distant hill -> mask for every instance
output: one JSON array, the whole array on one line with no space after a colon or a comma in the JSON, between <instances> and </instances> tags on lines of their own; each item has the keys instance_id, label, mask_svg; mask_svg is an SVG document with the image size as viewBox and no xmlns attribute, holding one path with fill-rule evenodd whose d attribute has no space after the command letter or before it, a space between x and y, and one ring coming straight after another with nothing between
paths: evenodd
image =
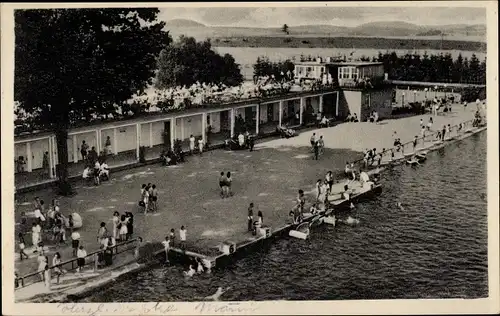
<instances>
[{"instance_id":1,"label":"distant hill","mask_svg":"<svg viewBox=\"0 0 500 316\"><path fill-rule=\"evenodd\" d=\"M352 27L329 25L301 25L297 26L289 25L289 37L310 37L314 36L323 37L353 36L360 37L417 38L439 36L443 33L449 40L476 41L486 42L486 25L469 25L461 24L437 26L427 26L398 21L384 21L382 22L372 22L363 24L356 27ZM260 37L264 36L275 37L280 37L285 35L279 27L271 28L245 27L217 26L207 26L201 23L187 19L175 19L166 22L166 28L174 38L183 35L192 36L199 40L210 38L226 39L239 37L243 38L248 37Z\"/></svg>"},{"instance_id":2,"label":"distant hill","mask_svg":"<svg viewBox=\"0 0 500 316\"><path fill-rule=\"evenodd\" d=\"M203 24L192 20L186 19L174 19L166 22L166 26L169 27L205 27L207 26Z\"/></svg>"}]
</instances>

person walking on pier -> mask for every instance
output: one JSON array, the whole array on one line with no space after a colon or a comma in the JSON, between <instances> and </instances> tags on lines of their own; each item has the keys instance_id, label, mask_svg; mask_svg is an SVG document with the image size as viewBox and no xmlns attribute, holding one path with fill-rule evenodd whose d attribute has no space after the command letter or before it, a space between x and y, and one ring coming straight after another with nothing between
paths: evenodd
<instances>
[{"instance_id":1,"label":"person walking on pier","mask_svg":"<svg viewBox=\"0 0 500 316\"><path fill-rule=\"evenodd\" d=\"M253 213L254 203L250 203L249 208L248 206L247 224L247 229L249 232L253 231Z\"/></svg>"},{"instance_id":2,"label":"person walking on pier","mask_svg":"<svg viewBox=\"0 0 500 316\"><path fill-rule=\"evenodd\" d=\"M416 150L417 145L418 141L418 136L415 135L414 137L413 144L413 152L417 151Z\"/></svg>"},{"instance_id":3,"label":"person walking on pier","mask_svg":"<svg viewBox=\"0 0 500 316\"><path fill-rule=\"evenodd\" d=\"M430 116L429 121L427 124L427 130L430 131L431 131L433 123L433 118L431 117Z\"/></svg>"},{"instance_id":4,"label":"person walking on pier","mask_svg":"<svg viewBox=\"0 0 500 316\"><path fill-rule=\"evenodd\" d=\"M442 141L443 141L445 140L446 128L445 124L444 126L443 124L442 135L441 133Z\"/></svg>"},{"instance_id":5,"label":"person walking on pier","mask_svg":"<svg viewBox=\"0 0 500 316\"><path fill-rule=\"evenodd\" d=\"M220 174L219 181L219 186L221 190L220 194L222 198L224 198L226 197L227 185L227 179L223 170Z\"/></svg>"},{"instance_id":6,"label":"person walking on pier","mask_svg":"<svg viewBox=\"0 0 500 316\"><path fill-rule=\"evenodd\" d=\"M185 226L181 226L179 233L180 241L180 248L184 250L185 250L186 246L187 232L187 228L186 230Z\"/></svg>"}]
</instances>

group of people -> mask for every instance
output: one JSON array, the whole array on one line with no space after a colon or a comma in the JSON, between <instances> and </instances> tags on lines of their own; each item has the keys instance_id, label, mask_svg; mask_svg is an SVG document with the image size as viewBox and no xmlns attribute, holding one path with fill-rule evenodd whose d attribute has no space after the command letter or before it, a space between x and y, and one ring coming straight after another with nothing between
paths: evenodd
<instances>
[{"instance_id":1,"label":"group of people","mask_svg":"<svg viewBox=\"0 0 500 316\"><path fill-rule=\"evenodd\" d=\"M83 172L82 177L85 181L92 180L95 185L99 185L102 180L109 180L110 176L110 169L106 161L106 157L111 151L111 141L108 135L106 142L105 150L98 155L94 147L93 146L89 152L88 148L89 148L84 139L80 147L80 151L83 159L85 163L85 167Z\"/></svg>"},{"instance_id":2,"label":"group of people","mask_svg":"<svg viewBox=\"0 0 500 316\"><path fill-rule=\"evenodd\" d=\"M366 168L369 166L373 166L377 161L377 166L380 166L383 155L384 151L385 153L385 148L383 148L381 152L377 152L376 148L372 148L374 149L367 149L364 151L364 155L363 160L364 168ZM399 139L396 140L400 143ZM345 166L347 167L348 162Z\"/></svg>"},{"instance_id":3,"label":"group of people","mask_svg":"<svg viewBox=\"0 0 500 316\"><path fill-rule=\"evenodd\" d=\"M220 194L222 198L227 198L234 195L231 189L232 183L233 180L231 176L231 172L224 173L223 170L220 174L219 180L219 184L220 190L221 188Z\"/></svg>"},{"instance_id":4,"label":"group of people","mask_svg":"<svg viewBox=\"0 0 500 316\"><path fill-rule=\"evenodd\" d=\"M233 87L229 87L222 83L218 84L212 83L196 83L190 86L180 86L159 90L155 88L151 87L145 95L135 97L131 102L136 101L141 101L154 106L167 101L172 108L180 108L187 103L194 105L198 105L220 103L230 102L243 99L248 99L269 96L279 94L285 91L289 91L293 88L298 85L301 90L312 90L312 86L305 83L296 84L289 80L284 81L278 80L272 76L269 76L260 78L254 82L245 82L238 86Z\"/></svg>"},{"instance_id":5,"label":"group of people","mask_svg":"<svg viewBox=\"0 0 500 316\"><path fill-rule=\"evenodd\" d=\"M311 150L314 154L314 159L317 160L319 159L319 155L324 153L324 146L325 148L324 140L322 134L318 139L315 132L311 136L310 140Z\"/></svg>"},{"instance_id":6,"label":"group of people","mask_svg":"<svg viewBox=\"0 0 500 316\"><path fill-rule=\"evenodd\" d=\"M140 198L139 203L138 203L141 211L145 214L149 211L153 212L157 212L158 208L157 206L158 198L158 191L156 185L151 183L146 184L142 184L140 192Z\"/></svg>"},{"instance_id":7,"label":"group of people","mask_svg":"<svg viewBox=\"0 0 500 316\"><path fill-rule=\"evenodd\" d=\"M254 221L254 204L253 202L249 204L247 216L247 230L253 234L254 235L258 234L257 233L257 228L258 230L262 226L264 222L263 219L263 215L262 211L258 210L257 215L257 219L258 220Z\"/></svg>"}]
</instances>

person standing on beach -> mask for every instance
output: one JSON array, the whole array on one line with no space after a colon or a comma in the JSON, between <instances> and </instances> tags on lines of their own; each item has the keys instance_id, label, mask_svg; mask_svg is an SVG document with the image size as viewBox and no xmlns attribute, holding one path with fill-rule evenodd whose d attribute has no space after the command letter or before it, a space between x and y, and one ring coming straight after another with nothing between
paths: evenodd
<instances>
[{"instance_id":1,"label":"person standing on beach","mask_svg":"<svg viewBox=\"0 0 500 316\"><path fill-rule=\"evenodd\" d=\"M247 229L249 232L253 231L253 212L254 204L252 203L251 202L248 208L247 225Z\"/></svg>"},{"instance_id":2,"label":"person standing on beach","mask_svg":"<svg viewBox=\"0 0 500 316\"><path fill-rule=\"evenodd\" d=\"M418 138L415 134L413 142L413 150L415 153L417 145L418 141Z\"/></svg>"},{"instance_id":3,"label":"person standing on beach","mask_svg":"<svg viewBox=\"0 0 500 316\"><path fill-rule=\"evenodd\" d=\"M427 130L430 131L431 131L433 123L433 118L431 117L430 116L429 121L427 125Z\"/></svg>"},{"instance_id":4,"label":"person standing on beach","mask_svg":"<svg viewBox=\"0 0 500 316\"><path fill-rule=\"evenodd\" d=\"M444 126L443 124L442 135L441 133L442 141L443 141L445 140L446 128L445 124Z\"/></svg>"}]
</instances>

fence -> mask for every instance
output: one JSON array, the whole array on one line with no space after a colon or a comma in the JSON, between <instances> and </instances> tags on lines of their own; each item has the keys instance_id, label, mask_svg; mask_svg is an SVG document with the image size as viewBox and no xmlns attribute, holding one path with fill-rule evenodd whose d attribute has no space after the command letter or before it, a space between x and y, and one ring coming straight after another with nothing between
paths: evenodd
<instances>
[{"instance_id":1,"label":"fence","mask_svg":"<svg viewBox=\"0 0 500 316\"><path fill-rule=\"evenodd\" d=\"M417 150L418 144L422 144L422 148L426 148L425 147L426 142L431 143L436 140L439 140L436 138L441 132L441 130L437 130L421 137L417 137L417 143L414 149L413 146L414 140L409 141L398 146L394 146L393 148L387 149L379 153L381 161L386 155L392 155L395 149L399 147L404 159L405 151L405 146L406 148L410 147L413 151L408 153L412 153ZM460 131L465 131L469 127L473 127L474 120L470 120L451 126L450 127L450 137L455 130L455 136L459 136ZM353 162L355 167L359 170L367 169L368 167L373 166L374 161L370 166L366 165L365 167L365 161L364 157ZM461 130L459 128L461 124Z\"/></svg>"},{"instance_id":2,"label":"fence","mask_svg":"<svg viewBox=\"0 0 500 316\"><path fill-rule=\"evenodd\" d=\"M20 277L16 277L15 281L18 286L17 288L21 288L30 285L40 282L43 282L42 277L43 271L38 271L36 272L30 273ZM139 241L140 243L141 237L138 237L131 240L120 243L108 248L111 249L111 253L115 256L119 254L136 248ZM56 277L55 268L57 267L66 272L72 271L78 268L77 262L78 258L74 258L63 262L57 266L49 266L50 274L52 278ZM95 272L98 268L98 255L105 252L104 248L96 251L92 252L85 257L85 267L92 266Z\"/></svg>"}]
</instances>

